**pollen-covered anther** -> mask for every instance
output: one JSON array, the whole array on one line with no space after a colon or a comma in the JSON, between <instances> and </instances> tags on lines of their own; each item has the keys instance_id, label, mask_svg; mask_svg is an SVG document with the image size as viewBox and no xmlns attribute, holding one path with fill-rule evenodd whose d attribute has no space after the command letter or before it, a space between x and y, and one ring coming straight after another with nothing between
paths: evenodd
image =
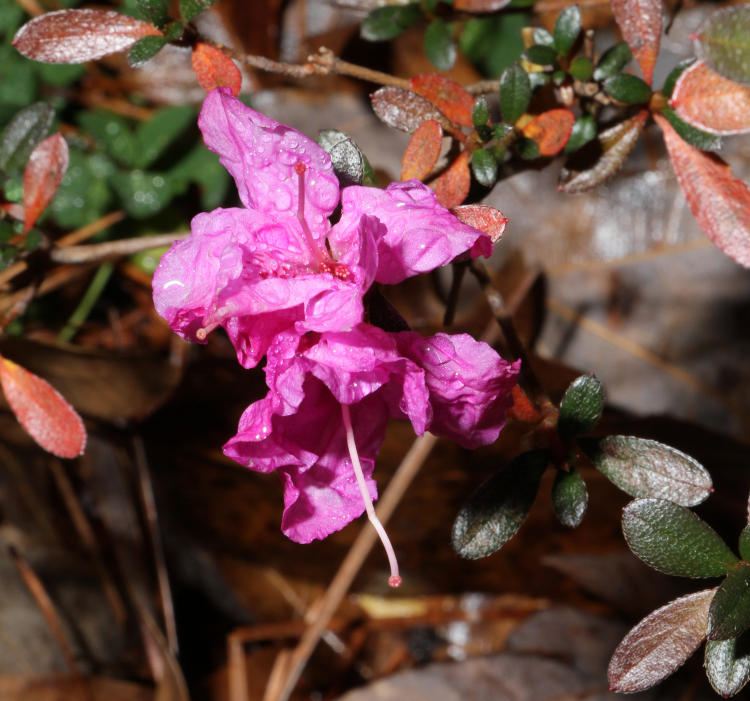
<instances>
[{"instance_id":1,"label":"pollen-covered anther","mask_svg":"<svg viewBox=\"0 0 750 701\"><path fill-rule=\"evenodd\" d=\"M345 281L350 279L351 273L349 269L342 263L330 260L325 260L320 263L320 273L328 273L340 280Z\"/></svg>"}]
</instances>

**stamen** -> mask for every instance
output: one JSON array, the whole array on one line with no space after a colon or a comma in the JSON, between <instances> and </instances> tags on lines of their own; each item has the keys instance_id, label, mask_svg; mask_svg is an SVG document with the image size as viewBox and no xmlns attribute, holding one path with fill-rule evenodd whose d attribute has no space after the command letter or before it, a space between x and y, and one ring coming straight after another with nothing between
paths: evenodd
<instances>
[{"instance_id":1,"label":"stamen","mask_svg":"<svg viewBox=\"0 0 750 701\"><path fill-rule=\"evenodd\" d=\"M395 553L387 534L382 524L375 513L357 452L348 405L341 404L342 413L347 439L347 444L355 475L364 503L368 518L379 536L386 552L389 561L391 572L388 582L389 586L396 588L400 586L402 582Z\"/></svg>"},{"instance_id":2,"label":"stamen","mask_svg":"<svg viewBox=\"0 0 750 701\"><path fill-rule=\"evenodd\" d=\"M319 266L324 261L328 258L326 252L321 250L315 241L307 223L304 217L305 193L304 184L304 176L307 169L306 165L301 162L297 162L294 166L295 173L298 175L298 208L297 217L303 231L309 248L313 255L314 262Z\"/></svg>"}]
</instances>

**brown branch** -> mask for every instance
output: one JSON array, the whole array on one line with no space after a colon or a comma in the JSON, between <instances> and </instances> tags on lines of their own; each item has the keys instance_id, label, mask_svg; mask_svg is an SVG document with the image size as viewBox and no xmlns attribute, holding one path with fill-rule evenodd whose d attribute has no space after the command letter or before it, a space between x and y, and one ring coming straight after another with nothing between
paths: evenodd
<instances>
[{"instance_id":1,"label":"brown branch","mask_svg":"<svg viewBox=\"0 0 750 701\"><path fill-rule=\"evenodd\" d=\"M175 232L150 236L129 238L82 246L67 246L63 248L55 248L51 250L50 257L53 262L63 264L76 264L100 262L111 259L144 251L171 244L176 240L187 237L188 232Z\"/></svg>"}]
</instances>

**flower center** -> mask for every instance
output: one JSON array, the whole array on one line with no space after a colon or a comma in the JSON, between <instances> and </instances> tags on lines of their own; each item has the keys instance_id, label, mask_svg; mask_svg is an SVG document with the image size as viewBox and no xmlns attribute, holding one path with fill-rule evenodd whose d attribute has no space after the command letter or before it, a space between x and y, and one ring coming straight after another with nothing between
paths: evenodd
<instances>
[{"instance_id":1,"label":"flower center","mask_svg":"<svg viewBox=\"0 0 750 701\"><path fill-rule=\"evenodd\" d=\"M391 574L388 580L389 587L398 588L402 582L395 553L388 536L382 524L376 514L369 493L359 459L352 427L349 406L343 403L341 407L344 424L346 430L347 444L354 471L368 517L380 538L385 550L390 564Z\"/></svg>"}]
</instances>

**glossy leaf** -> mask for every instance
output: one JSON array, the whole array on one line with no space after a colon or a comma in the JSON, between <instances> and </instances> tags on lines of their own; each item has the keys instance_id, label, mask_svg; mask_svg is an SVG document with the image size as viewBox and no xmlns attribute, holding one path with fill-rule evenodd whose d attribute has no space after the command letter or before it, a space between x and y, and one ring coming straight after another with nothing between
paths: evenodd
<instances>
[{"instance_id":1,"label":"glossy leaf","mask_svg":"<svg viewBox=\"0 0 750 701\"><path fill-rule=\"evenodd\" d=\"M86 443L86 432L81 418L59 393L46 381L7 359L0 357L0 382L7 401L22 426L43 449L62 458L73 458L83 453Z\"/></svg>"},{"instance_id":2,"label":"glossy leaf","mask_svg":"<svg viewBox=\"0 0 750 701\"><path fill-rule=\"evenodd\" d=\"M648 84L636 76L620 73L606 79L603 84L604 91L616 101L626 104L639 104L648 102L651 96L651 90Z\"/></svg>"},{"instance_id":3,"label":"glossy leaf","mask_svg":"<svg viewBox=\"0 0 750 701\"><path fill-rule=\"evenodd\" d=\"M579 36L581 29L581 13L578 5L570 5L561 11L556 20L554 28L554 46L560 56L567 56Z\"/></svg>"},{"instance_id":4,"label":"glossy leaf","mask_svg":"<svg viewBox=\"0 0 750 701\"><path fill-rule=\"evenodd\" d=\"M594 67L591 59L585 56L578 56L570 63L569 71L572 77L583 82L589 81L593 75Z\"/></svg>"},{"instance_id":5,"label":"glossy leaf","mask_svg":"<svg viewBox=\"0 0 750 701\"><path fill-rule=\"evenodd\" d=\"M750 561L750 525L747 525L742 531L739 538L739 544L738 544L740 556L746 561Z\"/></svg>"},{"instance_id":6,"label":"glossy leaf","mask_svg":"<svg viewBox=\"0 0 750 701\"><path fill-rule=\"evenodd\" d=\"M411 134L425 121L433 119L444 125L445 119L436 107L424 98L409 90L395 87L383 87L372 93L370 97L373 110L380 120L389 126Z\"/></svg>"},{"instance_id":7,"label":"glossy leaf","mask_svg":"<svg viewBox=\"0 0 750 701\"><path fill-rule=\"evenodd\" d=\"M493 244L497 243L501 238L509 220L496 208L484 205L463 205L451 209L451 213L464 223L482 231L490 236Z\"/></svg>"},{"instance_id":8,"label":"glossy leaf","mask_svg":"<svg viewBox=\"0 0 750 701\"><path fill-rule=\"evenodd\" d=\"M138 40L128 51L128 62L131 67L137 67L142 65L155 56L167 43L166 37L160 36L149 36Z\"/></svg>"},{"instance_id":9,"label":"glossy leaf","mask_svg":"<svg viewBox=\"0 0 750 701\"><path fill-rule=\"evenodd\" d=\"M726 254L742 265L750 268L750 190L745 183L734 177L728 165L715 155L702 152L685 143L677 134L664 117L655 113L654 118L662 129L667 147L676 175L685 195L689 208L708 237Z\"/></svg>"},{"instance_id":10,"label":"glossy leaf","mask_svg":"<svg viewBox=\"0 0 750 701\"><path fill-rule=\"evenodd\" d=\"M596 122L591 115L581 115L576 120L571 131L570 137L563 150L564 154L569 154L573 153L594 139L597 134L597 127Z\"/></svg>"},{"instance_id":11,"label":"glossy leaf","mask_svg":"<svg viewBox=\"0 0 750 701\"><path fill-rule=\"evenodd\" d=\"M472 117L474 102L473 96L469 93L458 83L435 73L428 73L415 76L410 80L411 90L427 99L433 104L451 121L462 126L473 126Z\"/></svg>"},{"instance_id":12,"label":"glossy leaf","mask_svg":"<svg viewBox=\"0 0 750 701\"><path fill-rule=\"evenodd\" d=\"M615 650L608 666L608 679L611 690L623 693L632 693L648 689L669 676L689 658L705 638L709 606L715 590L711 589L697 592L681 597L656 610L643 619L628 633Z\"/></svg>"},{"instance_id":13,"label":"glossy leaf","mask_svg":"<svg viewBox=\"0 0 750 701\"><path fill-rule=\"evenodd\" d=\"M184 21L189 22L213 5L217 0L180 0L179 9L180 15Z\"/></svg>"},{"instance_id":14,"label":"glossy leaf","mask_svg":"<svg viewBox=\"0 0 750 701\"><path fill-rule=\"evenodd\" d=\"M167 0L135 0L135 7L138 17L159 27L161 27L169 21Z\"/></svg>"},{"instance_id":15,"label":"glossy leaf","mask_svg":"<svg viewBox=\"0 0 750 701\"><path fill-rule=\"evenodd\" d=\"M598 81L603 80L620 72L629 62L633 58L630 49L626 42L621 42L609 48L602 56L597 63L593 74L593 78Z\"/></svg>"},{"instance_id":16,"label":"glossy leaf","mask_svg":"<svg viewBox=\"0 0 750 701\"><path fill-rule=\"evenodd\" d=\"M161 35L159 29L152 24L112 11L89 9L72 9L45 13L31 20L19 29L12 43L24 57L48 63L80 63L98 59L109 54L126 50L143 37Z\"/></svg>"},{"instance_id":17,"label":"glossy leaf","mask_svg":"<svg viewBox=\"0 0 750 701\"><path fill-rule=\"evenodd\" d=\"M521 137L514 142L514 147L518 155L524 160L533 160L539 158L540 154L539 144L532 139L525 137Z\"/></svg>"},{"instance_id":18,"label":"glossy leaf","mask_svg":"<svg viewBox=\"0 0 750 701\"><path fill-rule=\"evenodd\" d=\"M552 109L537 116L530 122L523 127L522 132L525 137L531 139L539 145L539 155L544 156L553 156L560 152L566 144L571 134L576 118L572 111L565 109Z\"/></svg>"},{"instance_id":19,"label":"glossy leaf","mask_svg":"<svg viewBox=\"0 0 750 701\"><path fill-rule=\"evenodd\" d=\"M662 114L681 138L690 145L702 150L712 150L721 148L721 139L717 135L704 131L693 126L681 119L672 107L666 107L661 110Z\"/></svg>"},{"instance_id":20,"label":"glossy leaf","mask_svg":"<svg viewBox=\"0 0 750 701\"><path fill-rule=\"evenodd\" d=\"M662 28L662 0L611 0L611 5L617 22L624 38L641 68L645 81L650 85L652 80L654 66L658 55Z\"/></svg>"},{"instance_id":21,"label":"glossy leaf","mask_svg":"<svg viewBox=\"0 0 750 701\"><path fill-rule=\"evenodd\" d=\"M717 590L709 611L708 638L712 640L725 640L738 637L750 627L750 566L740 566L730 572Z\"/></svg>"},{"instance_id":22,"label":"glossy leaf","mask_svg":"<svg viewBox=\"0 0 750 701\"><path fill-rule=\"evenodd\" d=\"M54 109L47 103L38 102L27 107L16 114L6 127L0 140L0 172L11 173L18 171L24 168L33 149L46 135L54 118Z\"/></svg>"},{"instance_id":23,"label":"glossy leaf","mask_svg":"<svg viewBox=\"0 0 750 701\"><path fill-rule=\"evenodd\" d=\"M635 555L655 569L666 574L695 578L717 577L727 574L737 562L737 558L713 529L687 508L663 499L637 499L624 508L622 522L623 533L630 548Z\"/></svg>"},{"instance_id":24,"label":"glossy leaf","mask_svg":"<svg viewBox=\"0 0 750 701\"><path fill-rule=\"evenodd\" d=\"M488 556L500 549L519 529L526 517L535 499L541 477L549 461L549 455L544 451L532 451L521 455L479 487L460 511L453 526L452 543L455 550L462 558L475 559Z\"/></svg>"},{"instance_id":25,"label":"glossy leaf","mask_svg":"<svg viewBox=\"0 0 750 701\"><path fill-rule=\"evenodd\" d=\"M551 66L555 64L557 57L557 53L555 49L551 47L542 45L532 45L523 52L523 57L530 62L539 66Z\"/></svg>"},{"instance_id":26,"label":"glossy leaf","mask_svg":"<svg viewBox=\"0 0 750 701\"><path fill-rule=\"evenodd\" d=\"M330 155L332 165L342 187L362 184L365 177L366 161L364 155L351 137L342 131L332 129L320 130L317 140L318 144Z\"/></svg>"},{"instance_id":27,"label":"glossy leaf","mask_svg":"<svg viewBox=\"0 0 750 701\"><path fill-rule=\"evenodd\" d=\"M599 186L619 170L637 141L648 115L648 110L643 110L634 116L600 133L598 139L602 152L598 160L592 168L582 171L572 171L564 170L561 174L561 182L557 189L562 192L573 193L586 191Z\"/></svg>"},{"instance_id":28,"label":"glossy leaf","mask_svg":"<svg viewBox=\"0 0 750 701\"><path fill-rule=\"evenodd\" d=\"M590 431L600 419L604 406L604 390L600 381L594 375L582 375L575 379L567 389L560 403L558 423L558 429L562 435L571 436L578 435Z\"/></svg>"},{"instance_id":29,"label":"glossy leaf","mask_svg":"<svg viewBox=\"0 0 750 701\"><path fill-rule=\"evenodd\" d=\"M532 34L533 43L546 46L554 47L555 43L554 38L550 32L541 27L533 27Z\"/></svg>"},{"instance_id":30,"label":"glossy leaf","mask_svg":"<svg viewBox=\"0 0 750 701\"><path fill-rule=\"evenodd\" d=\"M680 118L695 127L714 134L723 135L746 133L750 131L750 87L726 79L713 71L703 62L696 62L684 71L675 85L670 103Z\"/></svg>"},{"instance_id":31,"label":"glossy leaf","mask_svg":"<svg viewBox=\"0 0 750 701\"><path fill-rule=\"evenodd\" d=\"M377 8L371 11L364 20L360 28L360 36L369 41L381 41L393 39L417 21L421 16L421 11L418 2L404 5L390 5Z\"/></svg>"},{"instance_id":32,"label":"glossy leaf","mask_svg":"<svg viewBox=\"0 0 750 701\"><path fill-rule=\"evenodd\" d=\"M463 203L469 192L471 181L469 166L469 152L463 151L445 171L432 184L439 202L448 209L454 208Z\"/></svg>"},{"instance_id":33,"label":"glossy leaf","mask_svg":"<svg viewBox=\"0 0 750 701\"><path fill-rule=\"evenodd\" d=\"M475 177L478 182L486 187L491 187L496 183L498 172L498 165L493 155L486 150L478 149L472 153L471 163L471 167Z\"/></svg>"},{"instance_id":34,"label":"glossy leaf","mask_svg":"<svg viewBox=\"0 0 750 701\"><path fill-rule=\"evenodd\" d=\"M509 4L510 0L454 0L453 5L455 9L468 12L483 13L493 12L502 8Z\"/></svg>"},{"instance_id":35,"label":"glossy leaf","mask_svg":"<svg viewBox=\"0 0 750 701\"><path fill-rule=\"evenodd\" d=\"M665 81L661 91L664 97L671 98L674 87L677 81L684 71L696 61L693 57L680 62L669 73Z\"/></svg>"},{"instance_id":36,"label":"glossy leaf","mask_svg":"<svg viewBox=\"0 0 750 701\"><path fill-rule=\"evenodd\" d=\"M406 148L402 159L401 174L402 182L413 178L424 180L432 171L439 158L442 144L443 130L439 123L434 120L427 120L421 124L412 136Z\"/></svg>"},{"instance_id":37,"label":"glossy leaf","mask_svg":"<svg viewBox=\"0 0 750 701\"><path fill-rule=\"evenodd\" d=\"M580 525L586 510L588 502L588 492L585 482L575 468L571 468L570 472L558 471L553 484L552 493L552 501L555 514L563 526L574 528Z\"/></svg>"},{"instance_id":38,"label":"glossy leaf","mask_svg":"<svg viewBox=\"0 0 750 701\"><path fill-rule=\"evenodd\" d=\"M67 170L69 158L67 143L62 135L58 133L45 139L36 146L32 152L25 170L23 178L24 235L28 232L41 214L47 207L54 197Z\"/></svg>"},{"instance_id":39,"label":"glossy leaf","mask_svg":"<svg viewBox=\"0 0 750 701\"><path fill-rule=\"evenodd\" d=\"M134 135L135 152L133 156L132 163L135 168L144 169L148 167L160 157L164 152L195 120L195 110L186 104L158 109L149 120L140 123Z\"/></svg>"},{"instance_id":40,"label":"glossy leaf","mask_svg":"<svg viewBox=\"0 0 750 701\"><path fill-rule=\"evenodd\" d=\"M488 105L485 97L479 96L475 101L472 113L472 121L475 128L479 128L487 126L490 117Z\"/></svg>"},{"instance_id":41,"label":"glossy leaf","mask_svg":"<svg viewBox=\"0 0 750 701\"><path fill-rule=\"evenodd\" d=\"M242 77L240 71L231 58L218 49L199 41L193 48L191 59L192 67L201 86L207 93L218 87L228 87L234 96L238 95L241 89Z\"/></svg>"},{"instance_id":42,"label":"glossy leaf","mask_svg":"<svg viewBox=\"0 0 750 701\"><path fill-rule=\"evenodd\" d=\"M750 680L750 635L744 635L738 638L719 641L708 640L706 644L704 662L707 677L715 692L726 698L736 695Z\"/></svg>"},{"instance_id":43,"label":"glossy leaf","mask_svg":"<svg viewBox=\"0 0 750 701\"><path fill-rule=\"evenodd\" d=\"M439 70L447 71L451 69L455 63L457 55L457 50L453 35L452 25L440 18L436 18L429 24L424 33L423 42L425 53L430 62Z\"/></svg>"},{"instance_id":44,"label":"glossy leaf","mask_svg":"<svg viewBox=\"0 0 750 701\"><path fill-rule=\"evenodd\" d=\"M515 63L504 70L501 77L499 90L501 111L504 120L510 124L514 124L525 112L531 99L531 86L528 74L519 64Z\"/></svg>"},{"instance_id":45,"label":"glossy leaf","mask_svg":"<svg viewBox=\"0 0 750 701\"><path fill-rule=\"evenodd\" d=\"M710 14L694 35L696 52L699 58L706 62L713 70L728 79L745 84L750 84L750 7L745 4L735 7L730 7L719 10Z\"/></svg>"}]
</instances>

